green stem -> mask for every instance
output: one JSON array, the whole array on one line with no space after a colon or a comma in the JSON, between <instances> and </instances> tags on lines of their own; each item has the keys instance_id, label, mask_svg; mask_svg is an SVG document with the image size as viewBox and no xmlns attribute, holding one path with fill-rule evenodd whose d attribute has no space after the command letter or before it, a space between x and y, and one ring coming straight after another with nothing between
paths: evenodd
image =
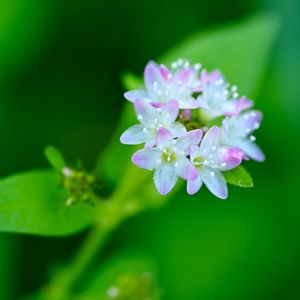
<instances>
[{"instance_id":1,"label":"green stem","mask_svg":"<svg viewBox=\"0 0 300 300\"><path fill-rule=\"evenodd\" d=\"M98 224L91 230L83 244L83 245L75 255L74 259L70 264L54 277L53 281L44 289L43 293L44 299L55 300L61 300L72 299L71 293L74 286L89 265L92 261L95 256L99 254L105 245L105 241L110 233L121 221L121 217L114 222L106 223L106 226L102 223Z\"/></svg>"}]
</instances>

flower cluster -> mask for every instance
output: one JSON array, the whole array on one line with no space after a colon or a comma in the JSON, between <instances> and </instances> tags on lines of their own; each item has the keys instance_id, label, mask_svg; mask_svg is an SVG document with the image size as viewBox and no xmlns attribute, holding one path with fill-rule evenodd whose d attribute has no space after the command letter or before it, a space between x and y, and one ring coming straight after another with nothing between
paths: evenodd
<instances>
[{"instance_id":1,"label":"flower cluster","mask_svg":"<svg viewBox=\"0 0 300 300\"><path fill-rule=\"evenodd\" d=\"M198 64L192 65L188 62L180 59L171 65L170 69L163 65L158 65L153 62L149 62L145 69L144 76L145 89L130 91L125 93L125 98L133 103L139 124L132 126L123 133L120 139L122 143L131 145L144 144L144 148L136 152L132 157L132 162L139 167L148 170L154 170L154 183L160 194L164 195L170 192L176 183L179 177L187 181L187 193L192 194L197 193L203 184L216 196L222 199L227 198L227 185L222 172L230 170L240 165L243 160L250 159L264 161L264 155L256 143L252 132L259 128L262 117L261 111L249 110L253 105L252 101L239 94L236 86L231 86L219 71L214 71L209 73ZM221 126L208 126L221 119Z\"/></svg>"}]
</instances>

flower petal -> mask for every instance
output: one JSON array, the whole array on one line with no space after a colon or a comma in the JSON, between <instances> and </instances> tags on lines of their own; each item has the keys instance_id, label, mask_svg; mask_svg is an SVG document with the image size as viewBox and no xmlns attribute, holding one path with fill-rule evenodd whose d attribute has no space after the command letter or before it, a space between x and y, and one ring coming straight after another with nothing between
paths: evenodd
<instances>
[{"instance_id":1,"label":"flower petal","mask_svg":"<svg viewBox=\"0 0 300 300\"><path fill-rule=\"evenodd\" d=\"M176 169L177 174L182 178L186 180L194 180L198 177L198 173L197 170L192 164L188 158L184 157L177 161L177 163L178 165Z\"/></svg>"},{"instance_id":2,"label":"flower petal","mask_svg":"<svg viewBox=\"0 0 300 300\"><path fill-rule=\"evenodd\" d=\"M156 140L156 144L158 147L162 147L167 146L171 144L173 140L173 137L171 133L167 129L163 128L159 128L157 132Z\"/></svg>"},{"instance_id":3,"label":"flower petal","mask_svg":"<svg viewBox=\"0 0 300 300\"><path fill-rule=\"evenodd\" d=\"M159 168L154 172L154 182L156 187L160 194L164 195L168 193L172 190L176 183L178 178L178 176L172 166L163 166Z\"/></svg>"},{"instance_id":4,"label":"flower petal","mask_svg":"<svg viewBox=\"0 0 300 300\"><path fill-rule=\"evenodd\" d=\"M210 191L212 193L216 196L221 199L226 199L228 195L228 191L226 182L224 177L222 173L216 170L208 168L201 168L200 171L200 175L203 181L206 186Z\"/></svg>"},{"instance_id":5,"label":"flower petal","mask_svg":"<svg viewBox=\"0 0 300 300\"><path fill-rule=\"evenodd\" d=\"M214 126L210 128L204 136L200 145L200 152L204 155L209 154L210 152L215 150L218 146L220 142L220 129L216 126Z\"/></svg>"},{"instance_id":6,"label":"flower petal","mask_svg":"<svg viewBox=\"0 0 300 300\"><path fill-rule=\"evenodd\" d=\"M162 119L167 123L171 123L175 121L178 115L179 111L179 105L177 101L175 100L173 100L164 105L161 111Z\"/></svg>"},{"instance_id":7,"label":"flower petal","mask_svg":"<svg viewBox=\"0 0 300 300\"><path fill-rule=\"evenodd\" d=\"M265 156L263 152L259 147L258 145L251 141L244 139L240 139L236 144L236 146L243 150L248 157L256 161L262 162L265 160Z\"/></svg>"},{"instance_id":8,"label":"flower petal","mask_svg":"<svg viewBox=\"0 0 300 300\"><path fill-rule=\"evenodd\" d=\"M235 147L224 147L220 148L218 157L219 169L223 170L223 171L232 169L236 167L241 164L242 161L244 156L244 152L240 149Z\"/></svg>"},{"instance_id":9,"label":"flower petal","mask_svg":"<svg viewBox=\"0 0 300 300\"><path fill-rule=\"evenodd\" d=\"M147 149L143 149L139 150L133 154L132 158L132 162L139 167L143 169L152 170L153 168L154 170L157 165L161 155L161 152L156 148L151 148Z\"/></svg>"},{"instance_id":10,"label":"flower petal","mask_svg":"<svg viewBox=\"0 0 300 300\"><path fill-rule=\"evenodd\" d=\"M190 96L186 97L183 98L179 99L178 100L179 104L179 108L182 109L192 109L199 108L199 102L194 98Z\"/></svg>"},{"instance_id":11,"label":"flower petal","mask_svg":"<svg viewBox=\"0 0 300 300\"><path fill-rule=\"evenodd\" d=\"M177 148L182 151L185 151L187 154L189 150L189 148L193 145L197 145L200 143L202 136L202 131L201 129L198 129L187 132L185 135L178 139L177 143L176 144L176 148Z\"/></svg>"},{"instance_id":12,"label":"flower petal","mask_svg":"<svg viewBox=\"0 0 300 300\"><path fill-rule=\"evenodd\" d=\"M144 126L140 125L134 125L126 130L121 136L120 139L121 143L125 144L134 145L141 144L146 142L148 138L148 136L144 131Z\"/></svg>"},{"instance_id":13,"label":"flower petal","mask_svg":"<svg viewBox=\"0 0 300 300\"><path fill-rule=\"evenodd\" d=\"M145 69L144 76L145 85L149 94L150 94L151 98L157 96L157 91L160 91L162 94L165 90L165 82L164 78L161 73L160 70L159 66L155 63L153 62L149 62L146 67ZM153 99L154 102L157 99Z\"/></svg>"},{"instance_id":14,"label":"flower petal","mask_svg":"<svg viewBox=\"0 0 300 300\"><path fill-rule=\"evenodd\" d=\"M187 185L187 190L188 194L192 195L193 194L197 193L200 189L203 183L203 182L200 176L198 176L197 179L193 180L188 180Z\"/></svg>"},{"instance_id":15,"label":"flower petal","mask_svg":"<svg viewBox=\"0 0 300 300\"><path fill-rule=\"evenodd\" d=\"M187 132L186 128L185 127L185 126L178 122L176 122L172 124L169 128L169 130L173 137L180 137L184 136Z\"/></svg>"},{"instance_id":16,"label":"flower petal","mask_svg":"<svg viewBox=\"0 0 300 300\"><path fill-rule=\"evenodd\" d=\"M140 99L136 99L134 103L135 110L138 117L138 120L143 124L147 126L149 126L149 124L152 124L154 119L158 118L158 112L156 108L154 108L151 104L144 101Z\"/></svg>"},{"instance_id":17,"label":"flower petal","mask_svg":"<svg viewBox=\"0 0 300 300\"><path fill-rule=\"evenodd\" d=\"M247 99L244 97L241 98L237 100L231 100L224 102L224 104L222 106L222 110L224 114L224 115L231 116L237 115L241 113L241 111L242 111L249 108L253 106L253 102L252 101Z\"/></svg>"},{"instance_id":18,"label":"flower petal","mask_svg":"<svg viewBox=\"0 0 300 300\"><path fill-rule=\"evenodd\" d=\"M146 91L142 90L132 90L134 91L129 91L125 93L124 92L124 97L128 100L132 102L133 102L138 99L145 99L149 98L149 97Z\"/></svg>"}]
</instances>

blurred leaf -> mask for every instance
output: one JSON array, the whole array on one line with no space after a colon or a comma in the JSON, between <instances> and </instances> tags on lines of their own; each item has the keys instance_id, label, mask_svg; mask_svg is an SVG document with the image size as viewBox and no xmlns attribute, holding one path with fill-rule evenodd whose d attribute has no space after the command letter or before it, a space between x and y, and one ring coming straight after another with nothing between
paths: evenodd
<instances>
[{"instance_id":1,"label":"blurred leaf","mask_svg":"<svg viewBox=\"0 0 300 300\"><path fill-rule=\"evenodd\" d=\"M227 183L241 187L246 188L250 188L254 186L253 181L250 175L247 171L243 166L239 166L229 171L224 172L223 174L225 178Z\"/></svg>"},{"instance_id":2,"label":"blurred leaf","mask_svg":"<svg viewBox=\"0 0 300 300\"><path fill-rule=\"evenodd\" d=\"M0 1L0 84L16 71L17 71L31 64L33 60L37 58L37 54L45 44L47 33L50 33L49 28L54 2L46 0L45 1L33 0L22 1L16 0L11 0L9 1Z\"/></svg>"},{"instance_id":3,"label":"blurred leaf","mask_svg":"<svg viewBox=\"0 0 300 300\"><path fill-rule=\"evenodd\" d=\"M93 279L89 281L88 285L85 290L86 290L83 296L76 298L78 300L93 300L95 299L108 300L112 298L117 299L130 299L134 300L149 299L155 300L160 299L160 292L157 285L157 274L155 265L150 258L140 253L130 251L126 251L108 259L102 267L93 275ZM109 296L110 293L116 297Z\"/></svg>"},{"instance_id":4,"label":"blurred leaf","mask_svg":"<svg viewBox=\"0 0 300 300\"><path fill-rule=\"evenodd\" d=\"M254 95L261 81L262 75L278 29L278 21L276 17L269 14L254 17L248 20L222 28L205 33L197 33L184 41L162 57L159 61L167 64L181 57L188 59L193 62L201 62L210 69L219 68L232 83L238 84L242 93L246 93L250 96ZM119 180L124 168L130 160L130 156L134 151L133 147L129 147L120 143L119 138L122 132L135 123L136 118L131 103L126 102L124 106L124 110L115 134L113 136L111 143L100 160L97 168L100 173L109 180L112 184L116 184ZM138 81L133 75L127 75L124 80L127 89L131 89Z\"/></svg>"},{"instance_id":5,"label":"blurred leaf","mask_svg":"<svg viewBox=\"0 0 300 300\"><path fill-rule=\"evenodd\" d=\"M246 94L250 97L254 97L262 81L263 72L266 68L266 63L270 55L271 50L279 29L279 20L274 14L261 14L244 21L211 30L205 33L201 32L193 35L181 43L177 45L160 59L162 63L169 64L180 57L188 59L195 63L199 62L203 63L203 67L210 70L215 69L219 69L232 84L237 84L241 93Z\"/></svg>"},{"instance_id":6,"label":"blurred leaf","mask_svg":"<svg viewBox=\"0 0 300 300\"><path fill-rule=\"evenodd\" d=\"M57 171L61 172L61 171L66 165L66 163L62 155L59 150L52 146L48 146L45 150L45 155L49 162Z\"/></svg>"},{"instance_id":7,"label":"blurred leaf","mask_svg":"<svg viewBox=\"0 0 300 300\"><path fill-rule=\"evenodd\" d=\"M61 180L59 175L52 171L44 170L38 170L16 175L4 179L0 181L0 231L57 236L68 235L79 231L93 223L95 217L95 213L93 208L87 204L80 203L71 207L67 207L65 203L67 195L65 191L61 186Z\"/></svg>"},{"instance_id":8,"label":"blurred leaf","mask_svg":"<svg viewBox=\"0 0 300 300\"><path fill-rule=\"evenodd\" d=\"M135 75L131 73L127 72L128 73L124 73L124 74L122 77L122 81L124 88L125 86L127 90L131 90L143 88L143 82L140 78Z\"/></svg>"}]
</instances>

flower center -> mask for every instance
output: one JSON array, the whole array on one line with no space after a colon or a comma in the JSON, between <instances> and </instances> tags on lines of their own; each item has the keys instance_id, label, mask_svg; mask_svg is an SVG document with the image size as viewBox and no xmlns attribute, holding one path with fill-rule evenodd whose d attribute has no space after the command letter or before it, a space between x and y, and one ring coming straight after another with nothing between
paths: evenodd
<instances>
[{"instance_id":1,"label":"flower center","mask_svg":"<svg viewBox=\"0 0 300 300\"><path fill-rule=\"evenodd\" d=\"M174 162L176 159L176 153L173 151L169 149L165 148L162 153L162 157L163 161L167 162L168 163Z\"/></svg>"},{"instance_id":2,"label":"flower center","mask_svg":"<svg viewBox=\"0 0 300 300\"><path fill-rule=\"evenodd\" d=\"M194 166L199 167L200 167L204 164L205 160L205 158L198 156L199 157L195 157L192 162Z\"/></svg>"}]
</instances>

